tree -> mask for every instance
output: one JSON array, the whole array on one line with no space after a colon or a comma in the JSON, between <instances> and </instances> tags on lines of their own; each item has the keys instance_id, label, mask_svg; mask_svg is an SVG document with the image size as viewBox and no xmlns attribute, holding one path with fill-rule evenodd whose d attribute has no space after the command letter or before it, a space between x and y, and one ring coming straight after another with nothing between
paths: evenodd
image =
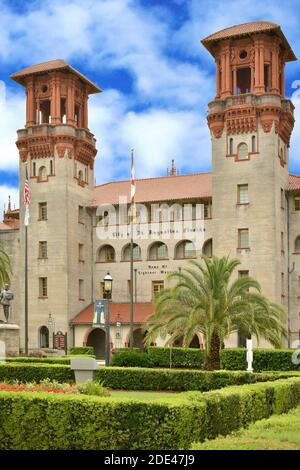
<instances>
[{"instance_id":1,"label":"tree","mask_svg":"<svg viewBox=\"0 0 300 470\"><path fill-rule=\"evenodd\" d=\"M2 288L5 283L9 283L11 278L12 270L9 256L8 255L2 246L0 244L0 288Z\"/></svg>"},{"instance_id":2,"label":"tree","mask_svg":"<svg viewBox=\"0 0 300 470\"><path fill-rule=\"evenodd\" d=\"M241 330L249 336L254 336L258 339L263 338L271 343L276 348L280 347L282 338L288 336L284 323L286 319L286 313L282 306L271 302L261 294L261 288L258 282L249 276L242 277L235 280L231 280L233 272L240 263L237 259L231 260L227 257L217 258L210 258L203 256L201 262L191 260L185 269L171 273L166 279L176 281L174 286L162 290L154 299L155 312L148 320L146 327L148 332L146 338L146 345L150 344L159 335L164 339L168 338L167 345L171 344L179 337L183 336L183 346L188 346L195 334L201 333L204 339L205 353L205 360L204 367L209 370L220 368L220 351L223 347L225 339L233 333Z\"/></svg>"}]
</instances>

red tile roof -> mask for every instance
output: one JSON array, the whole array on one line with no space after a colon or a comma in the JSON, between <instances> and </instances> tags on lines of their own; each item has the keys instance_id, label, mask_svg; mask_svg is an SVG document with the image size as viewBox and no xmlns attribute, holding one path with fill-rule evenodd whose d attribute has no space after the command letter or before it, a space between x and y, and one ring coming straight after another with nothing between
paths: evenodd
<instances>
[{"instance_id":1,"label":"red tile roof","mask_svg":"<svg viewBox=\"0 0 300 470\"><path fill-rule=\"evenodd\" d=\"M110 305L110 322L113 323L120 321L123 323L130 323L130 303L113 303L113 301ZM150 303L135 303L134 306L134 323L141 323L145 322L148 317L154 312L154 306ZM94 312L94 304L90 304L74 318L71 322L72 325L88 324L92 324L93 320ZM120 317L117 317L119 313Z\"/></svg>"},{"instance_id":2,"label":"red tile roof","mask_svg":"<svg viewBox=\"0 0 300 470\"><path fill-rule=\"evenodd\" d=\"M211 173L200 173L198 174L192 174L141 179L136 180L136 191L135 200L137 203L165 201L180 200L211 197L212 192L211 185ZM91 205L95 207L100 204L119 204L119 196L127 197L127 201L130 202L130 180L118 181L112 182L95 187L94 192L94 199Z\"/></svg>"},{"instance_id":3,"label":"red tile roof","mask_svg":"<svg viewBox=\"0 0 300 470\"><path fill-rule=\"evenodd\" d=\"M78 71L69 65L65 60L58 59L53 60L30 66L22 70L12 74L10 77L14 80L22 85L25 85L25 77L32 75L39 74L44 74L42 73L58 70L66 70L78 76L81 80L89 85L90 93L97 93L101 91L101 89L86 77Z\"/></svg>"},{"instance_id":4,"label":"red tile roof","mask_svg":"<svg viewBox=\"0 0 300 470\"><path fill-rule=\"evenodd\" d=\"M288 191L299 190L300 190L300 175L289 174L289 180Z\"/></svg>"},{"instance_id":5,"label":"red tile roof","mask_svg":"<svg viewBox=\"0 0 300 470\"><path fill-rule=\"evenodd\" d=\"M19 229L20 225L20 221L15 219L11 219L11 220L5 222L0 223L0 230L10 230Z\"/></svg>"},{"instance_id":6,"label":"red tile roof","mask_svg":"<svg viewBox=\"0 0 300 470\"><path fill-rule=\"evenodd\" d=\"M208 36L201 41L204 46L212 53L213 51L212 47L214 43L221 40L233 37L246 36L253 34L272 31L279 37L287 50L289 54L288 55L287 60L291 61L293 60L297 60L295 55L290 46L279 25L268 21L255 21L236 25L223 29L212 34Z\"/></svg>"}]
</instances>

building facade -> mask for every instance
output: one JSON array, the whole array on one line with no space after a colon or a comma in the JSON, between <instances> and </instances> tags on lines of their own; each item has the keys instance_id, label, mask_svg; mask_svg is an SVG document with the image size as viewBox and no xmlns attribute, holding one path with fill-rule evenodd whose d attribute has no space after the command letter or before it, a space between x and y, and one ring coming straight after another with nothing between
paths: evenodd
<instances>
[{"instance_id":1,"label":"building facade","mask_svg":"<svg viewBox=\"0 0 300 470\"><path fill-rule=\"evenodd\" d=\"M300 337L300 176L288 174L290 138L294 123L293 104L285 98L284 64L297 59L279 26L268 22L254 22L228 28L205 38L202 42L214 58L216 65L216 97L208 105L208 122L212 143L212 173L178 175L173 163L168 176L136 180L136 199L138 216L134 234L134 283L130 283L130 228L129 221L130 181L118 181L94 187L95 138L88 128L88 96L102 90L64 61L56 60L29 67L11 76L26 89L26 126L18 131L17 145L20 156L20 187L22 194L26 165L29 173L31 199L29 233L29 349L52 347L52 333L58 331L68 333L68 345L93 345L99 357L104 354L105 332L93 326L94 301L103 298L103 278L109 272L113 279L111 310L111 345L118 348L129 343L129 305L131 289L134 295L135 344L142 345L142 327L147 317L153 312L152 298L160 289L167 286L166 274L185 266L188 259L199 259L202 253L219 256L228 255L241 260L238 276L248 274L260 281L264 295L287 308L290 343ZM11 255L14 269L13 288L17 294L14 303L13 317L24 333L24 210L21 203L19 211L6 209L0 233L0 240ZM243 340L237 333L226 343L231 346L238 346ZM202 337L193 339L193 346L202 346Z\"/></svg>"}]
</instances>

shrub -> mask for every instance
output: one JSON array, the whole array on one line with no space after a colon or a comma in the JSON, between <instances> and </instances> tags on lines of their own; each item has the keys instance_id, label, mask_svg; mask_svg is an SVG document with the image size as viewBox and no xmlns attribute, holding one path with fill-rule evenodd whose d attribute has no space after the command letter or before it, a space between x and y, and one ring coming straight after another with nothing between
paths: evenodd
<instances>
[{"instance_id":1,"label":"shrub","mask_svg":"<svg viewBox=\"0 0 300 470\"><path fill-rule=\"evenodd\" d=\"M133 352L126 350L128 351L121 352L117 352L119 353L113 355L111 361L110 365L112 366L129 367L151 367L151 361L147 353L138 352L132 351Z\"/></svg>"},{"instance_id":2,"label":"shrub","mask_svg":"<svg viewBox=\"0 0 300 470\"><path fill-rule=\"evenodd\" d=\"M133 348L125 347L127 348L123 347L125 348L116 348L113 350L114 354L118 354L122 352L137 352L137 353L141 352L140 348Z\"/></svg>"},{"instance_id":3,"label":"shrub","mask_svg":"<svg viewBox=\"0 0 300 470\"><path fill-rule=\"evenodd\" d=\"M284 350L268 349L254 349L253 354L253 369L256 371L267 371L274 370L287 371L300 370L300 364L297 365L292 363L292 355L295 350L288 349ZM246 355L246 349L224 349L221 353L221 367L228 370L244 370L247 368Z\"/></svg>"},{"instance_id":4,"label":"shrub","mask_svg":"<svg viewBox=\"0 0 300 470\"><path fill-rule=\"evenodd\" d=\"M105 397L110 396L110 393L108 389L103 386L103 384L96 382L91 380L83 384L77 385L76 388L81 394L96 396Z\"/></svg>"},{"instance_id":5,"label":"shrub","mask_svg":"<svg viewBox=\"0 0 300 470\"><path fill-rule=\"evenodd\" d=\"M201 369L203 365L205 352L203 349L176 347L148 347L148 354L153 366L161 367L182 368L197 368Z\"/></svg>"},{"instance_id":6,"label":"shrub","mask_svg":"<svg viewBox=\"0 0 300 470\"><path fill-rule=\"evenodd\" d=\"M72 355L83 355L87 354L90 355L94 355L94 349L92 346L78 347L77 347L74 346L69 348L69 354Z\"/></svg>"},{"instance_id":7,"label":"shrub","mask_svg":"<svg viewBox=\"0 0 300 470\"><path fill-rule=\"evenodd\" d=\"M53 381L55 380L61 383L67 382L70 383L74 382L74 372L68 365L50 364L32 364L12 363L0 363L0 382L8 382L10 383L16 380L22 383L32 382L39 383L45 379Z\"/></svg>"},{"instance_id":8,"label":"shrub","mask_svg":"<svg viewBox=\"0 0 300 470\"><path fill-rule=\"evenodd\" d=\"M282 377L290 377L290 373L276 373L252 374L247 372L227 371L210 371L188 370L162 369L152 369L132 367L132 368L113 367L109 368L104 367L99 369L96 373L96 379L101 382L107 387L113 389L138 390L161 390L184 391L192 390L205 391L216 389L233 385L252 383L259 381L277 380Z\"/></svg>"},{"instance_id":9,"label":"shrub","mask_svg":"<svg viewBox=\"0 0 300 470\"><path fill-rule=\"evenodd\" d=\"M35 357L7 357L2 358L0 359L4 362L11 363L11 362L16 363L49 364L61 364L70 365L71 360L72 356L68 355L70 356L52 357L39 357L41 358ZM87 357L91 357L95 358L95 356L89 355L83 355L81 356L85 358ZM76 355L76 358L78 358L78 355Z\"/></svg>"},{"instance_id":10,"label":"shrub","mask_svg":"<svg viewBox=\"0 0 300 470\"><path fill-rule=\"evenodd\" d=\"M232 387L216 392L201 394L197 392L185 393L171 400L140 401L136 399L105 398L76 395L54 395L39 393L0 392L0 449L11 450L85 450L89 449L100 450L134 450L138 449L151 450L188 449L192 442L215 436L221 433L228 433L257 419L270 416L275 410L289 409L300 402L300 379L293 378L288 380L269 383ZM15 426L21 419L22 425Z\"/></svg>"}]
</instances>

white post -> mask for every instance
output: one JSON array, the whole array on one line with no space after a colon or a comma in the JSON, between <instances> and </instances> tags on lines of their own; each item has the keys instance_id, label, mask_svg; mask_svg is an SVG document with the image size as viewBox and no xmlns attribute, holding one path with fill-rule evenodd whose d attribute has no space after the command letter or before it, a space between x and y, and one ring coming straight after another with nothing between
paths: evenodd
<instances>
[{"instance_id":1,"label":"white post","mask_svg":"<svg viewBox=\"0 0 300 470\"><path fill-rule=\"evenodd\" d=\"M253 366L252 368L253 358L252 341L252 339L247 339L247 365L248 363L247 371L249 372L253 372Z\"/></svg>"}]
</instances>

